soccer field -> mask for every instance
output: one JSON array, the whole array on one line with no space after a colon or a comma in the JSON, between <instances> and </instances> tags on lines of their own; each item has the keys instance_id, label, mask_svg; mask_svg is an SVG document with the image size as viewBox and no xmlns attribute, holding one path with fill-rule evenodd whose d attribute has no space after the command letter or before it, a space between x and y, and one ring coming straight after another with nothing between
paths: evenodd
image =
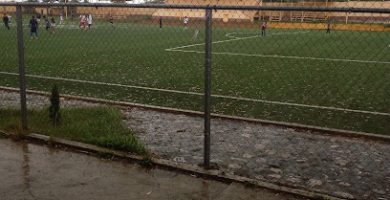
<instances>
[{"instance_id":1,"label":"soccer field","mask_svg":"<svg viewBox=\"0 0 390 200\"><path fill-rule=\"evenodd\" d=\"M385 32L353 31L334 31L327 35L324 30L269 29L266 37L259 37L260 31L255 29L235 28L213 28L212 109L215 113L312 125L383 134L390 134L390 47L390 35ZM62 94L71 94L201 111L203 110L204 52L204 33L203 24L199 24L200 30L198 37L194 38L195 27L164 26L161 30L156 24L117 23L114 28L107 23L97 23L93 29L88 31L77 29L77 25L68 25L58 28L55 34L47 33L41 26L38 40L29 40L27 27L25 28L26 64L28 89L48 91L54 83L58 83ZM0 86L18 87L17 45L15 26L10 32L1 27L0 32L1 54L0 73Z\"/></svg>"}]
</instances>

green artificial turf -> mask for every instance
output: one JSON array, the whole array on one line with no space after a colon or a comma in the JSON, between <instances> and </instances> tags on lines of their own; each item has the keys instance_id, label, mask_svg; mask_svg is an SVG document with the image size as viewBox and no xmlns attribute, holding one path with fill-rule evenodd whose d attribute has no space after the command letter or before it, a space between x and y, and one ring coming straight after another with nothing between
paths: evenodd
<instances>
[{"instance_id":1,"label":"green artificial turf","mask_svg":"<svg viewBox=\"0 0 390 200\"><path fill-rule=\"evenodd\" d=\"M389 34L384 32L354 31L334 31L327 35L324 30L308 30L268 29L266 37L258 37L260 30L244 28L214 28L213 33L213 41L225 41L213 43L212 78L212 94L221 96L212 98L212 109L215 113L305 124L326 127L385 134L390 134L390 62ZM118 85L100 85L96 83L80 83L68 80L52 80L42 77L27 77L28 89L48 91L54 83L58 84L63 94L71 94L201 111L203 110L203 99L202 95L186 94L129 87L139 86L189 92L203 93L204 75L204 23L192 24L188 29L178 26L164 26L161 30L155 22L129 23L116 23L114 28L104 22L97 22L93 30L78 30L75 22L72 26L59 27L54 35L41 29L39 40L29 40L27 27L25 28L26 64L27 75L35 75L120 84ZM17 76L1 72L18 73L16 34L15 30L7 31L0 28L0 36L2 61L0 64L0 85L18 87ZM200 29L199 37L192 39L195 29ZM175 49L181 51L165 51L168 49L187 45L191 46ZM234 99L230 97L249 98L247 99Z\"/></svg>"}]
</instances>

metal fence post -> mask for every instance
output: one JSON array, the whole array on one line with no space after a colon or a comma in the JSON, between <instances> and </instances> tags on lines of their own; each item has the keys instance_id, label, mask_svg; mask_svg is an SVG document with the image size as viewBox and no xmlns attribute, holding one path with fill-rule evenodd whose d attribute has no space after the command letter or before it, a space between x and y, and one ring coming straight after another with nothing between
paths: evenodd
<instances>
[{"instance_id":1,"label":"metal fence post","mask_svg":"<svg viewBox=\"0 0 390 200\"><path fill-rule=\"evenodd\" d=\"M26 94L26 79L25 75L24 44L23 29L22 10L22 6L17 4L16 8L17 28L18 51L19 71L20 96L21 114L21 122L22 130L27 130L27 115Z\"/></svg>"},{"instance_id":2,"label":"metal fence post","mask_svg":"<svg viewBox=\"0 0 390 200\"><path fill-rule=\"evenodd\" d=\"M204 107L204 167L209 169L210 165L210 122L211 116L210 112L211 96L211 67L212 37L212 8L208 8L204 11L206 11L206 16L205 39L205 94L204 98L205 102Z\"/></svg>"}]
</instances>

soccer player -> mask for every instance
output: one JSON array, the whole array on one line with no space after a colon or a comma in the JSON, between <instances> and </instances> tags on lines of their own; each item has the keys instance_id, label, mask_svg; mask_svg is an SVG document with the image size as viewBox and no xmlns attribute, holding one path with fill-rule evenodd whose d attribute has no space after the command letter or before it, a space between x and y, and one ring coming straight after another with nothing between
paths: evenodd
<instances>
[{"instance_id":1,"label":"soccer player","mask_svg":"<svg viewBox=\"0 0 390 200\"><path fill-rule=\"evenodd\" d=\"M189 22L189 19L186 15L183 20L184 25L184 29L187 29L187 26Z\"/></svg>"},{"instance_id":2,"label":"soccer player","mask_svg":"<svg viewBox=\"0 0 390 200\"><path fill-rule=\"evenodd\" d=\"M82 19L83 15L80 15L79 18L80 19L79 24L79 28L82 28Z\"/></svg>"},{"instance_id":3,"label":"soccer player","mask_svg":"<svg viewBox=\"0 0 390 200\"><path fill-rule=\"evenodd\" d=\"M163 26L163 20L161 16L159 19L159 24L160 30Z\"/></svg>"},{"instance_id":4,"label":"soccer player","mask_svg":"<svg viewBox=\"0 0 390 200\"><path fill-rule=\"evenodd\" d=\"M8 16L4 13L3 18L3 22L5 26L9 31L10 29L9 25L9 21L10 21Z\"/></svg>"},{"instance_id":5,"label":"soccer player","mask_svg":"<svg viewBox=\"0 0 390 200\"><path fill-rule=\"evenodd\" d=\"M64 23L64 18L62 12L60 15L60 25L63 25Z\"/></svg>"},{"instance_id":6,"label":"soccer player","mask_svg":"<svg viewBox=\"0 0 390 200\"><path fill-rule=\"evenodd\" d=\"M91 14L89 14L87 18L88 28L89 30L91 28L93 23L93 19Z\"/></svg>"},{"instance_id":7,"label":"soccer player","mask_svg":"<svg viewBox=\"0 0 390 200\"><path fill-rule=\"evenodd\" d=\"M326 33L329 34L330 34L331 30L331 21L329 18L327 21L327 28Z\"/></svg>"},{"instance_id":8,"label":"soccer player","mask_svg":"<svg viewBox=\"0 0 390 200\"><path fill-rule=\"evenodd\" d=\"M51 17L51 21L50 19L51 23L51 31L54 33L56 30L56 23L54 17Z\"/></svg>"},{"instance_id":9,"label":"soccer player","mask_svg":"<svg viewBox=\"0 0 390 200\"><path fill-rule=\"evenodd\" d=\"M112 15L110 15L109 22L110 23L113 28L114 26L114 19Z\"/></svg>"},{"instance_id":10,"label":"soccer player","mask_svg":"<svg viewBox=\"0 0 390 200\"><path fill-rule=\"evenodd\" d=\"M37 14L36 20L39 24L40 22L40 21L42 14ZM42 11L41 11L42 13L44 12Z\"/></svg>"},{"instance_id":11,"label":"soccer player","mask_svg":"<svg viewBox=\"0 0 390 200\"><path fill-rule=\"evenodd\" d=\"M35 17L36 16L32 16L31 20L29 21L30 33L30 38L33 39L34 35L37 40L38 38L38 23Z\"/></svg>"},{"instance_id":12,"label":"soccer player","mask_svg":"<svg viewBox=\"0 0 390 200\"><path fill-rule=\"evenodd\" d=\"M43 17L45 25L45 30L48 31L50 30L51 26L49 19L44 15Z\"/></svg>"},{"instance_id":13,"label":"soccer player","mask_svg":"<svg viewBox=\"0 0 390 200\"><path fill-rule=\"evenodd\" d=\"M265 21L264 20L261 24L261 36L266 36L267 22Z\"/></svg>"},{"instance_id":14,"label":"soccer player","mask_svg":"<svg viewBox=\"0 0 390 200\"><path fill-rule=\"evenodd\" d=\"M83 29L87 28L86 27L87 22L86 15L82 14L81 16L80 14L80 23L79 27Z\"/></svg>"},{"instance_id":15,"label":"soccer player","mask_svg":"<svg viewBox=\"0 0 390 200\"><path fill-rule=\"evenodd\" d=\"M199 30L197 28L195 31L192 39L195 40L197 40L199 34Z\"/></svg>"}]
</instances>

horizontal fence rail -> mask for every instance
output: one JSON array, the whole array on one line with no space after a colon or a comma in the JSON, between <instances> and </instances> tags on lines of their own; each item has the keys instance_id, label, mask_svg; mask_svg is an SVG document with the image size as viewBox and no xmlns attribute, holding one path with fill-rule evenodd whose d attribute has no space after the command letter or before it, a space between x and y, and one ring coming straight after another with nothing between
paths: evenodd
<instances>
[{"instance_id":1,"label":"horizontal fence rail","mask_svg":"<svg viewBox=\"0 0 390 200\"><path fill-rule=\"evenodd\" d=\"M351 144L348 138L322 134L335 132L354 137L380 135L386 139L390 133L390 82L388 77L390 68L390 3L367 4L340 2L326 5L322 2L261 3L253 0L253 6L222 0L230 5L198 5L199 1L180 0L183 4L168 4L177 0L166 0L167 4L84 3L0 3L0 13L4 19L0 29L0 87L14 90L0 90L0 114L16 113L19 120L15 126L0 121L0 127L39 131L40 125L47 123L50 130L60 133L62 125L75 123L72 117L82 117L76 121L88 127L90 119L97 119L100 126L86 128L95 132L93 143L110 147L115 144L122 146L131 145L133 140L126 136L137 135L158 155L171 156L175 162L203 163L204 168L222 168L233 174L305 188L340 196L340 191L348 198L355 194L357 199L378 199L390 195L387 189L389 163L380 156L386 157L386 153L378 153L366 146ZM108 115L119 122L115 127L124 126L134 131L124 131L125 141L111 136L111 126L103 123ZM376 176L361 175L364 170L379 172ZM178 111L187 115L174 115L163 112L168 110ZM132 104L155 110L131 108ZM387 147L372 146L388 153ZM347 174L346 168L358 169ZM309 135L294 129L304 129ZM196 114L197 118L192 118L188 113ZM119 111L114 105L124 106ZM245 122L262 122L262 125ZM355 189L352 183L360 184ZM80 135L70 135L76 139ZM208 0L211 4L217 0Z\"/></svg>"},{"instance_id":2,"label":"horizontal fence rail","mask_svg":"<svg viewBox=\"0 0 390 200\"><path fill-rule=\"evenodd\" d=\"M338 7L328 7L320 6L316 7L302 6L241 6L215 5L184 5L162 4L137 4L115 3L109 3L111 4L103 3L45 3L23 2L19 3L15 2L0 2L0 6L13 6L36 7L95 7L97 8L101 7L116 8L147 8L170 9L213 9L214 11L223 10L237 10L260 11L303 11L318 12L322 12L363 13L381 13L386 14L390 13L390 8L370 8Z\"/></svg>"}]
</instances>

